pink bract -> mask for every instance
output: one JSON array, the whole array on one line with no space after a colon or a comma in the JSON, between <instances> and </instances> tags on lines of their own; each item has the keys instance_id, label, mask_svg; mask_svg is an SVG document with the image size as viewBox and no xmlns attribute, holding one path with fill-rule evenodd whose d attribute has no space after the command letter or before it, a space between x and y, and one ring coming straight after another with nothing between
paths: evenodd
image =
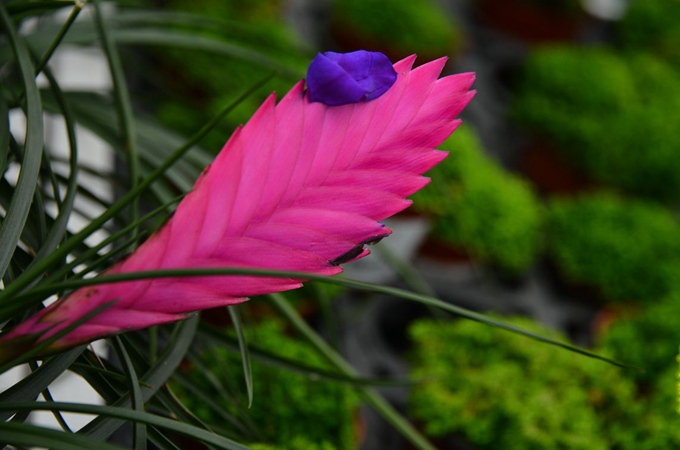
<instances>
[{"instance_id":1,"label":"pink bract","mask_svg":"<svg viewBox=\"0 0 680 450\"><path fill-rule=\"evenodd\" d=\"M420 176L448 155L435 149L460 125L456 118L473 97L474 73L465 73L437 79L446 61L445 57L412 70L415 55L394 64L398 80L384 95L373 101L333 107L310 102L301 81L277 104L272 93L246 125L236 130L211 166L204 171L190 193L183 199L171 220L123 261L108 270L106 274L173 268L233 267L280 269L334 276L342 270L335 263L362 243L392 232L378 222L401 211L412 203L405 198L426 185L430 179ZM118 332L152 326L185 318L185 313L242 302L250 296L298 288L304 280L245 276L215 276L134 281L82 288L18 325L3 341L46 331L38 339L45 339L112 299L119 301L54 343L49 350L64 348ZM369 253L359 250L359 258Z\"/></svg>"}]
</instances>

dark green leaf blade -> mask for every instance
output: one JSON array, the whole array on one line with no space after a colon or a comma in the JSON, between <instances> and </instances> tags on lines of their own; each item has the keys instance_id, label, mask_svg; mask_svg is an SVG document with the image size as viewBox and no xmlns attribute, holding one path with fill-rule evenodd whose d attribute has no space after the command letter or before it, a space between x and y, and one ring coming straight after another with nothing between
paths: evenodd
<instances>
[{"instance_id":1,"label":"dark green leaf blade","mask_svg":"<svg viewBox=\"0 0 680 450\"><path fill-rule=\"evenodd\" d=\"M252 407L253 395L253 386L251 365L248 347L240 315L236 305L232 305L227 307L231 319L237 336L239 349L241 356L244 375L247 393L248 403L248 408Z\"/></svg>"},{"instance_id":2,"label":"dark green leaf blade","mask_svg":"<svg viewBox=\"0 0 680 450\"><path fill-rule=\"evenodd\" d=\"M9 209L0 229L0 278L4 275L14 252L27 219L34 194L36 189L42 156L43 144L43 129L42 106L34 74L35 72L28 49L20 38L4 6L0 3L0 20L12 48L19 67L26 97L27 111L27 126L23 160L20 174L17 184Z\"/></svg>"}]
</instances>

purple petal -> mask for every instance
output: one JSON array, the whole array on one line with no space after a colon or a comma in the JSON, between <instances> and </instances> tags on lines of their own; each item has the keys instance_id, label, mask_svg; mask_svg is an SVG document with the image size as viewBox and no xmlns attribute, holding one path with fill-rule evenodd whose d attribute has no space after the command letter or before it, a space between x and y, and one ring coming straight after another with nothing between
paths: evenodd
<instances>
[{"instance_id":1,"label":"purple petal","mask_svg":"<svg viewBox=\"0 0 680 450\"><path fill-rule=\"evenodd\" d=\"M349 53L339 53L331 52L319 53L310 64L307 74L307 82L310 102L319 102L332 106L373 100L384 94L396 81L397 74L388 58L383 53L361 50Z\"/></svg>"}]
</instances>

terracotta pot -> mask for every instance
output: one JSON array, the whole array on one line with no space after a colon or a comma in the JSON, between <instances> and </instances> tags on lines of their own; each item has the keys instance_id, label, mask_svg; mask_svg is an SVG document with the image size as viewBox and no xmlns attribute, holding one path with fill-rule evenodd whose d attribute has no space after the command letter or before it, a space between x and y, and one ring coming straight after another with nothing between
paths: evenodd
<instances>
[{"instance_id":1,"label":"terracotta pot","mask_svg":"<svg viewBox=\"0 0 680 450\"><path fill-rule=\"evenodd\" d=\"M491 26L501 31L531 43L569 41L575 38L586 17L584 13L574 15L564 14L538 7L524 0L478 0L483 19Z\"/></svg>"},{"instance_id":2,"label":"terracotta pot","mask_svg":"<svg viewBox=\"0 0 680 450\"><path fill-rule=\"evenodd\" d=\"M642 311L642 309L639 304L632 302L629 303L613 305L608 305L600 309L597 313L591 324L591 329L592 335L595 340L599 339L607 333L614 323L621 320L630 319L639 316Z\"/></svg>"},{"instance_id":3,"label":"terracotta pot","mask_svg":"<svg viewBox=\"0 0 680 450\"><path fill-rule=\"evenodd\" d=\"M541 192L549 194L563 194L573 195L593 190L595 186L586 177L575 170L558 150L544 141L535 138L522 152L520 156L520 169L538 188Z\"/></svg>"}]
</instances>

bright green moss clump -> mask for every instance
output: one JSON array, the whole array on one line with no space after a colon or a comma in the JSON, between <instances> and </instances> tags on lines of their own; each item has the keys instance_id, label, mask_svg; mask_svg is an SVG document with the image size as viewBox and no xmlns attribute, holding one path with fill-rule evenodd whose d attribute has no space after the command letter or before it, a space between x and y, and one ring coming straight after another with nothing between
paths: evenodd
<instances>
[{"instance_id":1,"label":"bright green moss clump","mask_svg":"<svg viewBox=\"0 0 680 450\"><path fill-rule=\"evenodd\" d=\"M547 47L535 52L528 61L515 106L516 117L552 143L574 164L596 181L629 191L663 200L680 200L680 154L680 134L676 132L680 127L680 81L672 68L653 56L642 54L619 55L605 48Z\"/></svg>"},{"instance_id":2,"label":"bright green moss clump","mask_svg":"<svg viewBox=\"0 0 680 450\"><path fill-rule=\"evenodd\" d=\"M527 182L507 172L485 154L477 137L469 127L462 126L439 148L450 152L449 156L426 175L432 178L432 182L414 196L414 207L435 217L434 232L441 239L463 249L472 256L512 272L521 272L532 264L541 248L542 238L542 206Z\"/></svg>"},{"instance_id":3,"label":"bright green moss clump","mask_svg":"<svg viewBox=\"0 0 680 450\"><path fill-rule=\"evenodd\" d=\"M601 339L601 345L616 358L629 364L645 369L644 373L636 371L631 373L638 381L649 386L653 384L661 375L677 366L676 357L680 343L680 328L677 321L680 316L680 293L675 293L659 302L648 306L642 310L636 311L629 311L623 310L619 312L620 317L614 322Z\"/></svg>"},{"instance_id":4,"label":"bright green moss clump","mask_svg":"<svg viewBox=\"0 0 680 450\"><path fill-rule=\"evenodd\" d=\"M350 389L331 382L314 380L302 375L252 361L254 398L252 407L247 409L246 391L242 373L240 355L222 348L215 347L201 355L201 359L223 385L232 387L236 392L232 401L227 401L216 393L214 398L228 412L236 416L246 413L262 440L271 443L278 450L349 450L355 447L354 424L358 401ZM324 360L307 344L290 338L283 333L279 324L274 322L265 322L247 331L247 338L250 345L311 366L329 369ZM210 424L224 425L224 419L198 398L187 392L183 396L183 401L205 421ZM187 374L194 383L210 391L212 388L200 367L195 367ZM241 404L240 412L234 405L234 401Z\"/></svg>"},{"instance_id":5,"label":"bright green moss clump","mask_svg":"<svg viewBox=\"0 0 680 450\"><path fill-rule=\"evenodd\" d=\"M549 253L561 273L568 279L576 283L596 286L608 300L653 300L664 296L675 286L680 258L680 227L673 213L658 205L638 200L625 200L614 195L601 193L576 199L567 199L552 201L549 214Z\"/></svg>"},{"instance_id":6,"label":"bright green moss clump","mask_svg":"<svg viewBox=\"0 0 680 450\"><path fill-rule=\"evenodd\" d=\"M426 320L415 323L410 331L415 343L413 377L435 380L415 386L411 400L411 414L423 423L425 432L434 437L461 435L478 449L547 450L601 450L613 448L601 431L610 411L627 410L633 402L634 385L625 379L618 368L547 345L534 342L525 337L469 321L462 320L448 323ZM513 319L512 323L543 335L556 335L527 319Z\"/></svg>"},{"instance_id":7,"label":"bright green moss clump","mask_svg":"<svg viewBox=\"0 0 680 450\"><path fill-rule=\"evenodd\" d=\"M291 442L285 444L273 446L268 444L250 444L249 447L252 450L335 450L337 449L328 443L317 444L308 442L305 438L299 437L301 438L296 438Z\"/></svg>"},{"instance_id":8,"label":"bright green moss clump","mask_svg":"<svg viewBox=\"0 0 680 450\"><path fill-rule=\"evenodd\" d=\"M379 0L337 0L334 4L334 20L338 27L354 34L357 40L363 39L393 54L404 56L415 53L431 55L445 55L458 50L462 42L462 33L456 22L433 0L400 0L387 3Z\"/></svg>"}]
</instances>

